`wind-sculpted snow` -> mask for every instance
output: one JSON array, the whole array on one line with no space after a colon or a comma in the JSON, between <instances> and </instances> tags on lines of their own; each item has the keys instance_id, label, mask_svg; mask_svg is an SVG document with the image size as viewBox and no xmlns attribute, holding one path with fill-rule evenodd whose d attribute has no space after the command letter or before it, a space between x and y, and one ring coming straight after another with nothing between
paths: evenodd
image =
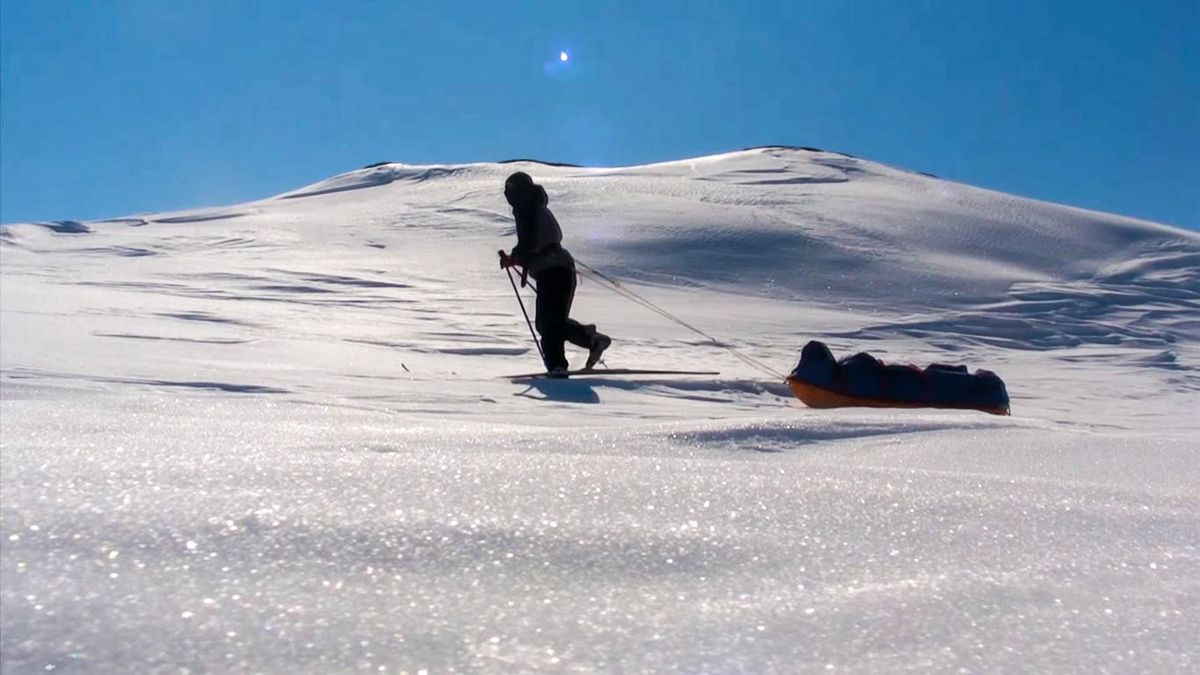
<instances>
[{"instance_id":1,"label":"wind-sculpted snow","mask_svg":"<svg viewBox=\"0 0 1200 675\"><path fill-rule=\"evenodd\" d=\"M422 181L434 178L453 175L457 170L443 167L422 167L416 168L405 165L388 163L350 172L280 196L279 198L288 199L314 196L386 185L396 181Z\"/></svg>"},{"instance_id":2,"label":"wind-sculpted snow","mask_svg":"<svg viewBox=\"0 0 1200 675\"><path fill-rule=\"evenodd\" d=\"M0 667L5 672L530 672L930 672L1185 672L1197 668L1200 594L1200 478L1195 411L1200 409L1200 236L1174 228L1002 195L832 152L773 147L638 167L585 168L534 163L367 167L258 203L99 221L0 226ZM616 338L606 360L614 368L718 370L719 376L635 375L513 382L503 376L538 369L537 351L494 252L515 240L501 182L519 168L544 183L574 255L706 334L692 333L585 273L574 312ZM867 350L893 363L961 362L997 371L1009 385L1013 418L958 411L810 410L728 348L787 373L810 338L825 339L838 355Z\"/></svg>"},{"instance_id":3,"label":"wind-sculpted snow","mask_svg":"<svg viewBox=\"0 0 1200 675\"><path fill-rule=\"evenodd\" d=\"M56 233L63 234L88 234L93 231L85 224L77 221L65 220L45 223L38 223L38 225Z\"/></svg>"}]
</instances>

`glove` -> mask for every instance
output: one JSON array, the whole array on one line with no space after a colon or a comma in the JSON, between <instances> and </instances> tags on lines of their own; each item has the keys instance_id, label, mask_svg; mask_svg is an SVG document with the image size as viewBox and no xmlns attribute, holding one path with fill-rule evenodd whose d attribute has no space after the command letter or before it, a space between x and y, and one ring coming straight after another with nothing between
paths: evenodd
<instances>
[{"instance_id":1,"label":"glove","mask_svg":"<svg viewBox=\"0 0 1200 675\"><path fill-rule=\"evenodd\" d=\"M507 269L516 265L517 264L505 251L501 250L498 253L500 260L500 269Z\"/></svg>"}]
</instances>

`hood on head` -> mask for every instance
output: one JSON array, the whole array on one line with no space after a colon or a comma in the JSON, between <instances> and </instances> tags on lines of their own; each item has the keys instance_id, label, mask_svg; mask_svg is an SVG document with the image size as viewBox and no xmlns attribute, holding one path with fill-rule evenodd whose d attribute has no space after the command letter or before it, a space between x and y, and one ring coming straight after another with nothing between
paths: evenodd
<instances>
[{"instance_id":1,"label":"hood on head","mask_svg":"<svg viewBox=\"0 0 1200 675\"><path fill-rule=\"evenodd\" d=\"M504 194L507 201L513 208L524 209L543 207L548 204L548 196L544 188L540 185L535 183L525 174L517 172L530 182L526 183L522 179L512 180L518 175L516 174L506 181Z\"/></svg>"}]
</instances>

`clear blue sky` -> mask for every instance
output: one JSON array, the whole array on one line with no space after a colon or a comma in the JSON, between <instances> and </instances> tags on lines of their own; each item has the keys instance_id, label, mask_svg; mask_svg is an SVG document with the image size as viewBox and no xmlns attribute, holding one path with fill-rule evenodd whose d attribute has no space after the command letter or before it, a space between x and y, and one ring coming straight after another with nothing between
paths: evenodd
<instances>
[{"instance_id":1,"label":"clear blue sky","mask_svg":"<svg viewBox=\"0 0 1200 675\"><path fill-rule=\"evenodd\" d=\"M816 145L1001 191L1200 228L1200 8L1198 0L861 0L556 2L223 0L113 0L109 2L0 0L0 221L95 218L257 199L376 161L459 162L528 157L584 164L620 165L686 157L763 144Z\"/></svg>"}]
</instances>

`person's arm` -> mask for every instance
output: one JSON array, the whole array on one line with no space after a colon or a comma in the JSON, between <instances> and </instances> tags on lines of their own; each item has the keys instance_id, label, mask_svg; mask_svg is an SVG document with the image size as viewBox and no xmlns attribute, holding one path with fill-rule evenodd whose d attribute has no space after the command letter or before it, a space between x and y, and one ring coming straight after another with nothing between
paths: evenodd
<instances>
[{"instance_id":1,"label":"person's arm","mask_svg":"<svg viewBox=\"0 0 1200 675\"><path fill-rule=\"evenodd\" d=\"M533 253L537 238L536 225L536 214L527 214L519 211L514 213L515 218L518 241L509 255L514 263L524 267Z\"/></svg>"}]
</instances>

